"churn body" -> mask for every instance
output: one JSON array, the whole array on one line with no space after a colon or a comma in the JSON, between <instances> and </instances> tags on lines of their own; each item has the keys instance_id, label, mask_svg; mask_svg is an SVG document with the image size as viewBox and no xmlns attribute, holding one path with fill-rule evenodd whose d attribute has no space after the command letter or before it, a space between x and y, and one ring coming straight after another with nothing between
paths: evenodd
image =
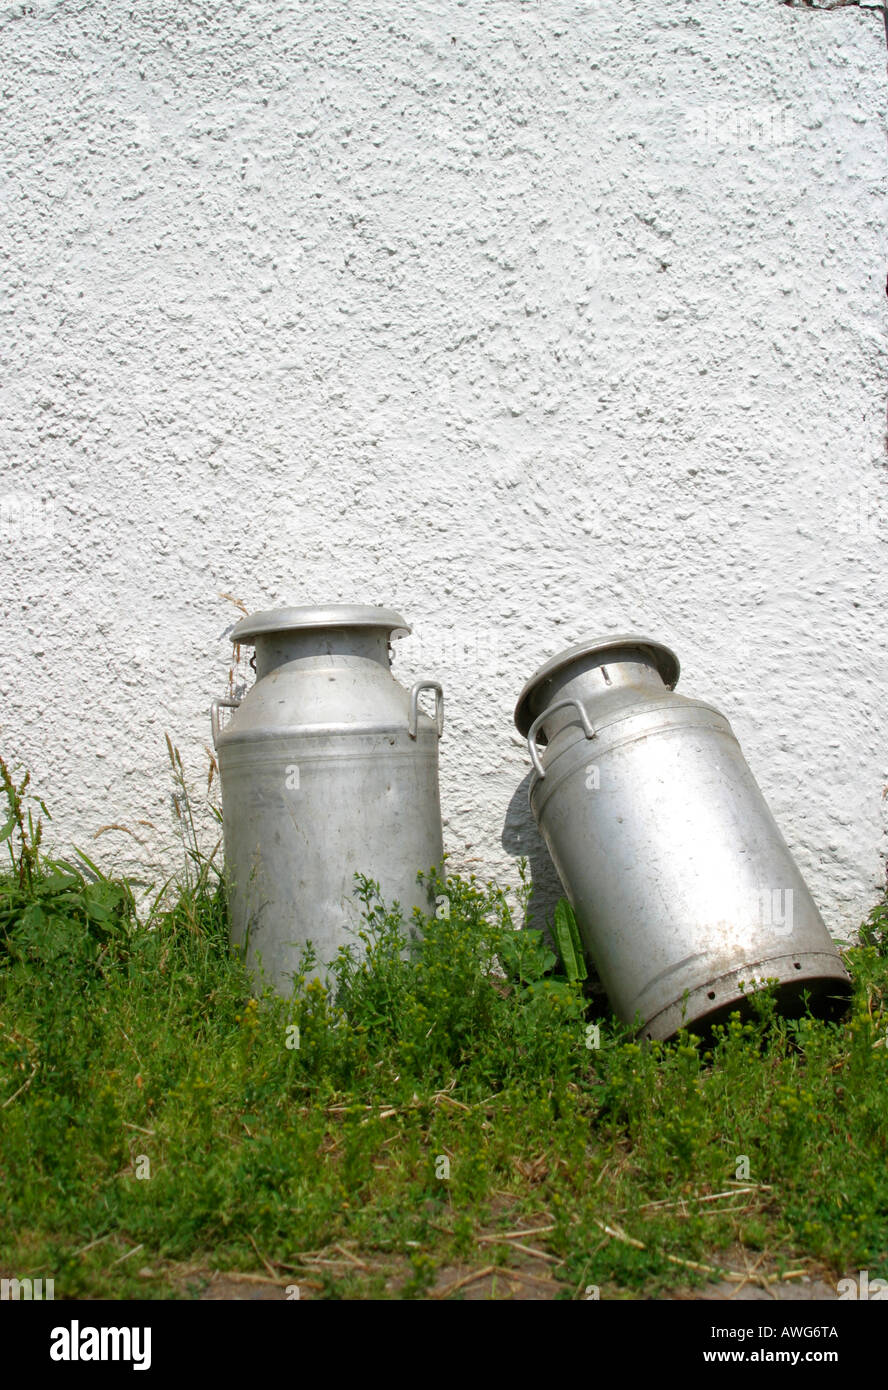
<instances>
[{"instance_id":1,"label":"churn body","mask_svg":"<svg viewBox=\"0 0 888 1390\"><path fill-rule=\"evenodd\" d=\"M516 726L528 739L534 768L530 791L531 807L576 914L585 943L616 1013L630 1023L640 1016L643 1036L665 1040L682 1026L715 1022L744 1005L752 982L777 978L779 1006L790 1013L801 1010L806 991L816 1012L831 1013L848 999L849 978L809 891L751 773L727 719L712 706L673 693L680 672L677 657L660 642L632 635L584 640L543 665L526 684L515 711Z\"/></svg>"},{"instance_id":2,"label":"churn body","mask_svg":"<svg viewBox=\"0 0 888 1390\"><path fill-rule=\"evenodd\" d=\"M415 906L428 913L430 893L416 878L442 862L442 835L438 781L438 745L443 719L443 695L437 682L419 681L408 692L390 673L390 638L410 631L399 614L379 607L337 604L319 608L289 608L257 613L239 622L230 640L255 647L256 682L242 700L215 700L211 714L222 788L225 861L233 942L245 948L247 963L286 993L306 942L311 940L321 966L329 965L341 945L356 945L354 931L361 922L354 875L358 872L378 882L385 903L399 902L407 923ZM425 688L435 694L434 718L421 710L418 697ZM220 729L219 708L235 708L226 728Z\"/></svg>"}]
</instances>

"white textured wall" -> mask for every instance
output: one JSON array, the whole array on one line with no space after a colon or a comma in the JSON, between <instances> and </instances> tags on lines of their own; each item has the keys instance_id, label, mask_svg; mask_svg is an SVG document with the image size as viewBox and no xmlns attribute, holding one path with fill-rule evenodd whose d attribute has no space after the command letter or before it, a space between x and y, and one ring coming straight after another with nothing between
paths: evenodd
<instances>
[{"instance_id":1,"label":"white textured wall","mask_svg":"<svg viewBox=\"0 0 888 1390\"><path fill-rule=\"evenodd\" d=\"M55 813L54 840L152 874L172 866L164 730L176 739L198 783L205 777L209 698L226 690L231 594L251 608L329 600L371 601L399 607L418 630L399 650L397 674L441 676L448 696L442 775L446 837L455 865L512 877L520 845L539 859L525 813L527 758L510 722L516 692L537 663L585 631L639 629L672 643L683 661L682 691L710 699L726 712L834 932L857 924L881 882L886 781L885 488L885 40L879 15L853 6L822 13L765 0L597 0L245 4L64 0L5 8L0 18L4 134L0 190L3 636L0 748L30 769ZM106 822L125 822L138 835L91 836Z\"/></svg>"}]
</instances>

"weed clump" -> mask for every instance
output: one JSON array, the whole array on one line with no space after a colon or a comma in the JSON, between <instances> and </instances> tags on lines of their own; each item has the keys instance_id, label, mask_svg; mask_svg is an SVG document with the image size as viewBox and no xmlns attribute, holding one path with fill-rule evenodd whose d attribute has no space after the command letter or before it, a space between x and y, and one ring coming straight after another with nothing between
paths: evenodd
<instances>
[{"instance_id":1,"label":"weed clump","mask_svg":"<svg viewBox=\"0 0 888 1390\"><path fill-rule=\"evenodd\" d=\"M573 1297L588 1284L647 1294L704 1278L741 1249L780 1268L802 1259L837 1276L850 1267L888 1275L888 955L884 904L846 956L856 992L848 1022L781 1018L768 991L759 994L748 1019L735 1015L704 1040L686 1031L670 1043L645 1043L609 1016L590 1020L581 955L566 912L554 926L561 959L528 924L529 887L513 902L500 887L438 869L425 876L436 911L406 920L367 876L355 880L362 926L320 979L309 947L285 997L258 986L229 942L224 880L215 855L200 850L180 757L169 745L187 857L182 875L139 910L130 882L107 875L80 851L62 861L45 855L26 777L16 781L1 759L10 870L0 877L0 1267L56 1278L56 1295L163 1296L183 1291L181 1268L230 1268L305 1280L321 1294L423 1296L448 1261L514 1257L512 1246L491 1244L497 1229L538 1228L557 1292Z\"/></svg>"}]
</instances>

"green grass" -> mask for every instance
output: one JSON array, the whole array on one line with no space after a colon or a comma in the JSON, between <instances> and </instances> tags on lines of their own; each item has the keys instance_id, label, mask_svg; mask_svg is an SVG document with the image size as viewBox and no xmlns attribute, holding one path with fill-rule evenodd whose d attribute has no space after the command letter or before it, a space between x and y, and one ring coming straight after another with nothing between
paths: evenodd
<instances>
[{"instance_id":1,"label":"green grass","mask_svg":"<svg viewBox=\"0 0 888 1390\"><path fill-rule=\"evenodd\" d=\"M255 990L229 943L223 884L191 843L187 873L139 917L129 885L103 877L94 863L48 860L22 808L27 792L0 763L10 807L10 873L0 881L0 1273L54 1279L56 1296L159 1297L188 1294L182 1271L237 1270L293 1282L320 1296L420 1296L455 1272L517 1261L511 1242L488 1239L499 1231L548 1227L530 1240L566 1298L597 1284L605 1296L650 1296L709 1277L692 1265L768 1266L888 1276L888 1014L888 906L877 908L846 961L855 983L851 1012L843 1023L781 1019L764 991L749 1022L735 1018L706 1043L685 1033L675 1043L638 1045L627 1028L603 1017L596 1049L582 983L552 973L557 962L538 933L513 931L522 915L496 886L454 876L432 883L450 913L425 921L419 941L365 879L356 884L364 911L363 939L338 957L327 988L309 978L310 957L288 1000Z\"/></svg>"}]
</instances>

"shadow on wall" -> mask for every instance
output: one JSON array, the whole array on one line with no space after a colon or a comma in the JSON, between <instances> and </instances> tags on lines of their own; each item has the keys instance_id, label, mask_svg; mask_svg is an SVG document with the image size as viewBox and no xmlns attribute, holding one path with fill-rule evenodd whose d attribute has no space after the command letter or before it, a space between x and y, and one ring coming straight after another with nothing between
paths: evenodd
<instances>
[{"instance_id":1,"label":"shadow on wall","mask_svg":"<svg viewBox=\"0 0 888 1390\"><path fill-rule=\"evenodd\" d=\"M547 848L538 830L529 803L529 792L532 774L528 772L515 791L507 809L501 839L504 848L514 859L527 858L533 890L528 924L539 930L546 930L553 917L556 904L564 894L564 890Z\"/></svg>"}]
</instances>

